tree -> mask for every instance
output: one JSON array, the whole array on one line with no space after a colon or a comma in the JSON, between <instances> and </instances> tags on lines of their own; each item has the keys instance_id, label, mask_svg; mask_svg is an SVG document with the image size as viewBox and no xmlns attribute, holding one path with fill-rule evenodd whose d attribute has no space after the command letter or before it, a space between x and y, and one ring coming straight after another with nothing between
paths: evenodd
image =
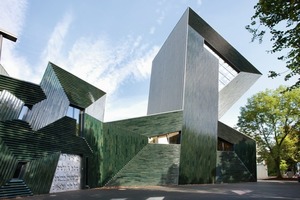
<instances>
[{"instance_id":1,"label":"tree","mask_svg":"<svg viewBox=\"0 0 300 200\"><path fill-rule=\"evenodd\" d=\"M272 37L270 40L273 44L272 49L268 52L273 53L279 52L282 54L282 50L287 50L287 53L278 57L279 60L284 60L288 69L285 73L285 80L288 80L292 77L300 74L300 0L259 0L259 2L254 6L255 12L251 19L252 20L251 24L246 26L246 28L252 35L252 41L257 40L261 42L268 29ZM284 73L281 72L270 71L269 77L274 78ZM300 77L294 85L287 89L291 89L300 87Z\"/></svg>"},{"instance_id":2,"label":"tree","mask_svg":"<svg viewBox=\"0 0 300 200\"><path fill-rule=\"evenodd\" d=\"M285 161L289 170L296 171L296 164L299 160L300 162L300 142L299 140L300 136L300 132L293 131L295 132L292 132L288 135L287 136L282 145L282 160Z\"/></svg>"},{"instance_id":3,"label":"tree","mask_svg":"<svg viewBox=\"0 0 300 200\"><path fill-rule=\"evenodd\" d=\"M286 92L286 87L282 87L282 86L275 90L267 90L260 92L249 98L246 105L240 109L240 115L238 118L238 130L255 139L257 143L258 153L261 158L265 160L273 160L278 179L282 177L280 170L280 165L282 158L286 158L285 152L289 152L285 149L289 147L287 138L292 138L293 134L299 134L300 128L300 87Z\"/></svg>"}]
</instances>

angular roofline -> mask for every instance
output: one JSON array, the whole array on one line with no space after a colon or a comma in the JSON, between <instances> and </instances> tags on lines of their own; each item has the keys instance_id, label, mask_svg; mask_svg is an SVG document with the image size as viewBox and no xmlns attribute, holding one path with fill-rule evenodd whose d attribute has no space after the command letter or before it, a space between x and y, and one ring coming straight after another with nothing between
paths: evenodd
<instances>
[{"instance_id":1,"label":"angular roofline","mask_svg":"<svg viewBox=\"0 0 300 200\"><path fill-rule=\"evenodd\" d=\"M204 38L205 42L206 46L207 45L225 61L229 64L236 70L239 72L247 72L256 74L260 74L262 73L258 70L244 57L231 45L219 34L206 22L194 11L190 8L187 9L189 15L188 20L188 24Z\"/></svg>"},{"instance_id":2,"label":"angular roofline","mask_svg":"<svg viewBox=\"0 0 300 200\"><path fill-rule=\"evenodd\" d=\"M47 67L51 67L56 75L67 97L70 102L70 104L77 108L86 108L106 94L105 92L91 84L85 81L71 73L63 69L55 64L51 62L49 62Z\"/></svg>"}]
</instances>

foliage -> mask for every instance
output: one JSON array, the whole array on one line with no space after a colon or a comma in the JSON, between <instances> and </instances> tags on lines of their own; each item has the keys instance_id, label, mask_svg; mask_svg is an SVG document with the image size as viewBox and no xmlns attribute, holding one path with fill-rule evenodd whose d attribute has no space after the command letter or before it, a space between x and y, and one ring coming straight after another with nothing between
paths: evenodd
<instances>
[{"instance_id":1,"label":"foliage","mask_svg":"<svg viewBox=\"0 0 300 200\"><path fill-rule=\"evenodd\" d=\"M280 170L282 171L286 171L288 168L288 166L285 160L281 160L280 165Z\"/></svg>"},{"instance_id":2,"label":"foliage","mask_svg":"<svg viewBox=\"0 0 300 200\"><path fill-rule=\"evenodd\" d=\"M268 90L260 92L249 98L246 106L241 108L237 126L238 126L240 131L248 135L256 140L258 149L258 153L261 159L266 160L273 159L275 168L278 177L281 177L280 170L280 161L284 158L287 162L288 158L299 159L299 148L293 150L292 146L298 142L300 129L300 87L290 91L286 91L286 87L280 87L275 90Z\"/></svg>"},{"instance_id":3,"label":"foliage","mask_svg":"<svg viewBox=\"0 0 300 200\"><path fill-rule=\"evenodd\" d=\"M296 163L300 160L300 143L299 139L300 135L300 132L293 132L287 136L282 145L282 149L283 153L282 159L286 160L287 163L290 170L295 170Z\"/></svg>"},{"instance_id":4,"label":"foliage","mask_svg":"<svg viewBox=\"0 0 300 200\"><path fill-rule=\"evenodd\" d=\"M268 29L271 35L270 41L274 43L270 52L272 53L279 52L282 54L282 50L287 50L287 53L278 57L279 60L284 60L288 69L287 73L285 76L285 80L288 80L292 77L300 74L300 16L300 0L286 0L288 1L280 0L259 0L259 2L254 6L255 12L251 19L252 20L251 24L246 26L246 28L252 35L252 41L257 40L261 42ZM270 71L270 77L275 77L282 74L274 71ZM288 89L300 87L300 77L293 86Z\"/></svg>"}]
</instances>

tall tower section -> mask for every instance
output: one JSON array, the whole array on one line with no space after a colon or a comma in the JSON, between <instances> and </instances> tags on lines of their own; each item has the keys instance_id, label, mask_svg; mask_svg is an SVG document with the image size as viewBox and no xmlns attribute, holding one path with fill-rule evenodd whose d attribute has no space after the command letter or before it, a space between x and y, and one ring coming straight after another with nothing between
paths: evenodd
<instances>
[{"instance_id":1,"label":"tall tower section","mask_svg":"<svg viewBox=\"0 0 300 200\"><path fill-rule=\"evenodd\" d=\"M226 112L249 88L256 80L260 77L261 73L197 14L192 9L188 8L179 21L165 42L153 61L150 86L148 106L148 115L174 111L179 110L183 112L183 116L181 138L181 150L179 176L179 183L183 184L196 183L214 183L216 174L217 141L218 133L218 121Z\"/></svg>"}]
</instances>

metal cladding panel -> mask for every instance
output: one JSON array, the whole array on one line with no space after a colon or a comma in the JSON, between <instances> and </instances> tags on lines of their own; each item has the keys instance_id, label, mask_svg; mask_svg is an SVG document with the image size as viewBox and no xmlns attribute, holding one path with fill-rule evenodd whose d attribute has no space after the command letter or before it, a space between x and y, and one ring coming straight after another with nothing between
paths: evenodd
<instances>
[{"instance_id":1,"label":"metal cladding panel","mask_svg":"<svg viewBox=\"0 0 300 200\"><path fill-rule=\"evenodd\" d=\"M57 66L52 63L49 63L48 66L52 67L64 91L68 98L68 99L72 105L81 108L86 108L96 101L105 94L105 92L86 82L77 77L70 73Z\"/></svg>"},{"instance_id":2,"label":"metal cladding panel","mask_svg":"<svg viewBox=\"0 0 300 200\"><path fill-rule=\"evenodd\" d=\"M49 193L52 181L54 177L55 170L58 163L59 158L60 154L59 152L56 152L31 161L26 168L26 171L24 176L24 180L33 193L35 195L40 194L44 194Z\"/></svg>"},{"instance_id":3,"label":"metal cladding panel","mask_svg":"<svg viewBox=\"0 0 300 200\"><path fill-rule=\"evenodd\" d=\"M182 111L174 111L176 112L163 113L154 115L150 115L143 117L129 119L111 122L108 123L114 126L129 130L132 132L149 137L156 136L162 134L181 131L182 129L182 121L183 123L182 115Z\"/></svg>"},{"instance_id":4,"label":"metal cladding panel","mask_svg":"<svg viewBox=\"0 0 300 200\"><path fill-rule=\"evenodd\" d=\"M18 117L21 111L24 104L24 102L19 99L9 92L5 90L1 91L0 92L0 121L10 120L14 119L18 119Z\"/></svg>"},{"instance_id":5,"label":"metal cladding panel","mask_svg":"<svg viewBox=\"0 0 300 200\"><path fill-rule=\"evenodd\" d=\"M105 105L106 95L103 96L93 103L88 107L85 109L85 113L97 119L97 120L104 121Z\"/></svg>"},{"instance_id":6,"label":"metal cladding panel","mask_svg":"<svg viewBox=\"0 0 300 200\"><path fill-rule=\"evenodd\" d=\"M181 184L198 183L213 183L215 178L216 156L217 134L218 112L218 60L204 48L204 40L193 28L189 27L188 32L187 61L186 66L185 87L184 100L183 119L184 123L183 127L182 136L180 164L180 175L179 180Z\"/></svg>"},{"instance_id":7,"label":"metal cladding panel","mask_svg":"<svg viewBox=\"0 0 300 200\"><path fill-rule=\"evenodd\" d=\"M233 80L220 91L219 96L219 112L218 116L219 120L231 107L248 89L252 86L261 75L262 74L257 74L242 72L240 72Z\"/></svg>"},{"instance_id":8,"label":"metal cladding panel","mask_svg":"<svg viewBox=\"0 0 300 200\"><path fill-rule=\"evenodd\" d=\"M0 187L6 183L13 175L15 167L17 163L17 160L8 147L0 137L0 164L1 162L0 167Z\"/></svg>"},{"instance_id":9,"label":"metal cladding panel","mask_svg":"<svg viewBox=\"0 0 300 200\"><path fill-rule=\"evenodd\" d=\"M147 113L152 114L177 110L181 110L183 105L183 96L184 74L185 66L187 31L187 21L188 13L185 13L180 20L166 41L153 61L152 66L149 95L148 104L148 109Z\"/></svg>"},{"instance_id":10,"label":"metal cladding panel","mask_svg":"<svg viewBox=\"0 0 300 200\"><path fill-rule=\"evenodd\" d=\"M20 80L9 77L4 75L0 75L0 91L5 90L9 91L11 93L19 99L23 101L26 105L33 105L45 99L47 97L46 96L40 86L35 84Z\"/></svg>"},{"instance_id":11,"label":"metal cladding panel","mask_svg":"<svg viewBox=\"0 0 300 200\"><path fill-rule=\"evenodd\" d=\"M234 144L234 150L236 154L239 158L240 160L247 169L251 175L247 181L256 181L257 168L256 167L256 141L247 136L228 126L220 122L218 122L218 137L224 140L233 144ZM231 176L236 178L235 182L237 182L244 180L245 182L245 177L243 177L241 173L239 174L235 174ZM221 167L226 167L226 164Z\"/></svg>"},{"instance_id":12,"label":"metal cladding panel","mask_svg":"<svg viewBox=\"0 0 300 200\"><path fill-rule=\"evenodd\" d=\"M0 64L0 75L2 75L9 76L9 75L3 66Z\"/></svg>"},{"instance_id":13,"label":"metal cladding panel","mask_svg":"<svg viewBox=\"0 0 300 200\"><path fill-rule=\"evenodd\" d=\"M0 137L10 150L17 159L25 161L29 161L46 156L55 152L59 152L73 154L81 154L88 155L92 153L87 143L83 138L76 136L76 120L68 117L63 117L63 118L37 131L32 131L32 130L27 122L20 120L14 120L10 121L0 122Z\"/></svg>"},{"instance_id":14,"label":"metal cladding panel","mask_svg":"<svg viewBox=\"0 0 300 200\"><path fill-rule=\"evenodd\" d=\"M29 122L33 130L37 130L50 124L66 115L70 103L51 65L48 66L41 82L41 87L44 91L48 98L34 105L28 112L24 118L25 121Z\"/></svg>"},{"instance_id":15,"label":"metal cladding panel","mask_svg":"<svg viewBox=\"0 0 300 200\"><path fill-rule=\"evenodd\" d=\"M246 72L258 74L262 74L245 58L232 46L220 35L208 24L198 15L191 9L189 7L189 25L195 29L205 40L207 44L210 48L214 49L217 54L239 72Z\"/></svg>"}]
</instances>

